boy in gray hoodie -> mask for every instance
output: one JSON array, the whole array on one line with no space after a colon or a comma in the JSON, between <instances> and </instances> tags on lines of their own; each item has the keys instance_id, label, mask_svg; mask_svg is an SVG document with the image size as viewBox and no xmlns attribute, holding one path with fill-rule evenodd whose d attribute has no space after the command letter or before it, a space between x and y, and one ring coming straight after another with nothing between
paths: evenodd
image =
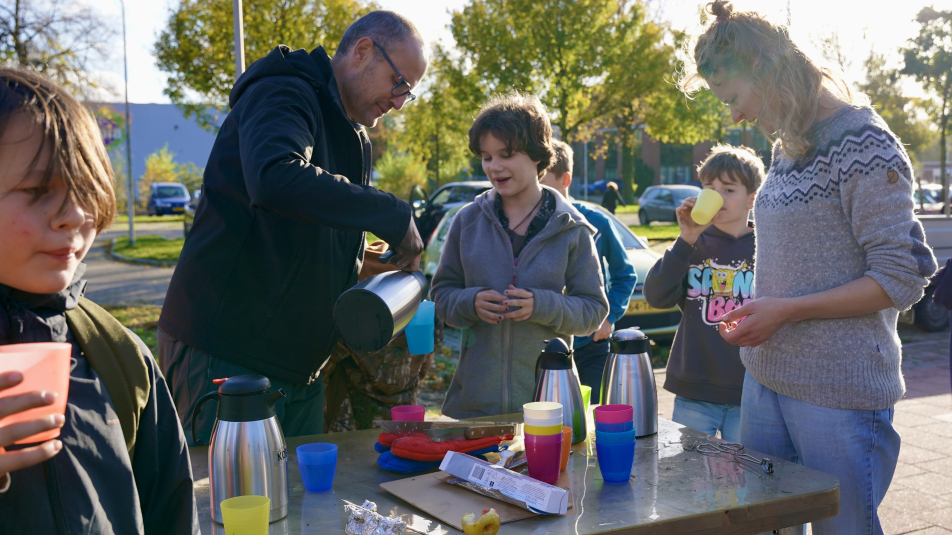
<instances>
[{"instance_id":1,"label":"boy in gray hoodie","mask_svg":"<svg viewBox=\"0 0 952 535\"><path fill-rule=\"evenodd\" d=\"M725 342L718 330L721 316L753 298L754 233L748 222L748 215L764 176L764 165L750 148L720 145L715 147L698 169L699 178L705 189L714 189L724 198L724 204L710 225L697 225L690 216L697 197L686 198L676 212L681 234L672 246L648 273L643 289L647 304L657 308L670 308L676 304L682 309L682 318L671 349L664 388L676 394L673 421L713 436L719 431L723 440L739 442L740 408L745 369L741 363L738 346Z\"/></svg>"},{"instance_id":2,"label":"boy in gray hoodie","mask_svg":"<svg viewBox=\"0 0 952 535\"><path fill-rule=\"evenodd\" d=\"M456 418L465 418L521 412L523 404L532 401L535 378L535 362L547 339L563 337L571 347L573 335L587 335L597 330L609 311L593 239L596 230L556 192L539 184L553 157L551 127L545 109L536 97L515 93L495 99L479 113L469 133L469 149L482 159L484 171L494 187L458 212L450 227L432 283L431 298L447 324L464 329L460 361L443 406L443 413Z\"/></svg>"}]
</instances>

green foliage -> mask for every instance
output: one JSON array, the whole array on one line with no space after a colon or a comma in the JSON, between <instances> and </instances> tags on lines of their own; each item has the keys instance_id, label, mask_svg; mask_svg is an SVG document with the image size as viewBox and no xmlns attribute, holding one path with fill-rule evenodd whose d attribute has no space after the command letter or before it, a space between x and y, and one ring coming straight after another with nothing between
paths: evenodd
<instances>
[{"instance_id":1,"label":"green foliage","mask_svg":"<svg viewBox=\"0 0 952 535\"><path fill-rule=\"evenodd\" d=\"M175 154L169 151L167 143L159 150L149 155L146 159L145 171L141 178L138 186L140 207L144 209L148 201L151 185L160 182L175 182L182 183L190 192L201 187L204 170L191 163L179 164L174 161Z\"/></svg>"},{"instance_id":2,"label":"green foliage","mask_svg":"<svg viewBox=\"0 0 952 535\"><path fill-rule=\"evenodd\" d=\"M917 20L920 24L919 35L910 40L910 47L903 50L905 65L901 73L913 76L933 98L931 115L939 131L940 143L940 169L942 170L943 198L948 198L948 178L945 171L947 159L946 139L950 129L950 116L952 116L952 11L936 11L930 7L925 7L918 13Z\"/></svg>"},{"instance_id":3,"label":"green foliage","mask_svg":"<svg viewBox=\"0 0 952 535\"><path fill-rule=\"evenodd\" d=\"M925 103L920 99L905 96L901 86L901 72L886 67L886 56L871 51L865 62L867 80L857 85L858 90L868 96L871 104L908 149L911 157L934 142L935 135L927 121L921 118Z\"/></svg>"},{"instance_id":4,"label":"green foliage","mask_svg":"<svg viewBox=\"0 0 952 535\"><path fill-rule=\"evenodd\" d=\"M398 150L410 152L424 162L431 191L443 184L456 178L468 169L471 155L468 148L468 133L476 109L463 93L453 85L453 67L446 50L437 44L433 50L430 68L427 75L429 85L425 93L415 102L406 106L396 117L401 128L396 137L395 145Z\"/></svg>"},{"instance_id":5,"label":"green foliage","mask_svg":"<svg viewBox=\"0 0 952 535\"><path fill-rule=\"evenodd\" d=\"M235 78L233 0L182 0L171 15L155 46L155 54L159 68L169 74L168 85L164 91L171 101L206 129L215 130L216 110L225 109ZM343 33L352 22L377 6L364 0L244 0L244 46L246 66L267 55L279 44L285 44L292 48L312 48L322 44L332 56Z\"/></svg>"},{"instance_id":6,"label":"green foliage","mask_svg":"<svg viewBox=\"0 0 952 535\"><path fill-rule=\"evenodd\" d=\"M375 168L379 175L375 182L375 186L379 189L388 192L401 199L408 199L410 191L414 185L425 186L427 179L427 172L426 165L417 156L412 153L388 151L375 162Z\"/></svg>"}]
</instances>

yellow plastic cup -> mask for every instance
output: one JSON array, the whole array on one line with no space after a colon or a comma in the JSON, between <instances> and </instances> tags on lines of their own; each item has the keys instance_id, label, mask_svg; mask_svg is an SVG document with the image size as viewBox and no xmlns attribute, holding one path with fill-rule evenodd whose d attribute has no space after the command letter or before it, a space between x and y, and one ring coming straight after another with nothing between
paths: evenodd
<instances>
[{"instance_id":1,"label":"yellow plastic cup","mask_svg":"<svg viewBox=\"0 0 952 535\"><path fill-rule=\"evenodd\" d=\"M524 434L540 436L561 434L563 425L541 426L536 426L525 424L524 427Z\"/></svg>"},{"instance_id":2,"label":"yellow plastic cup","mask_svg":"<svg viewBox=\"0 0 952 535\"><path fill-rule=\"evenodd\" d=\"M723 205L723 197L716 191L712 189L703 189L698 196L694 207L691 212L691 217L696 224L700 225L706 225L711 222Z\"/></svg>"},{"instance_id":3,"label":"yellow plastic cup","mask_svg":"<svg viewBox=\"0 0 952 535\"><path fill-rule=\"evenodd\" d=\"M269 527L270 499L264 496L239 496L222 501L221 506L223 521L226 535L267 535Z\"/></svg>"}]
</instances>

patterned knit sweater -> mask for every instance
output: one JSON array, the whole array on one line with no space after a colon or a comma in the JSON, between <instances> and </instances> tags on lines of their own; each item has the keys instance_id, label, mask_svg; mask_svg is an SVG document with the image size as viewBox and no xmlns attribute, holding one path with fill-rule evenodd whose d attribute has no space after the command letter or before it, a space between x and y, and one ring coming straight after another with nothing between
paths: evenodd
<instances>
[{"instance_id":1,"label":"patterned knit sweater","mask_svg":"<svg viewBox=\"0 0 952 535\"><path fill-rule=\"evenodd\" d=\"M904 148L879 115L870 108L846 106L814 126L815 149L809 155L793 161L783 157L777 145L773 151L773 163L755 202L756 246L755 297L787 298L822 292L868 275L880 284L896 306L876 313L846 318L809 320L784 325L770 340L757 347L742 349L741 358L746 368L759 383L780 394L817 405L839 409L879 410L891 407L901 398L905 389L900 367L901 347L896 328L898 312L909 308L921 298L928 278L936 271L936 262L913 211L913 171Z\"/></svg>"}]
</instances>

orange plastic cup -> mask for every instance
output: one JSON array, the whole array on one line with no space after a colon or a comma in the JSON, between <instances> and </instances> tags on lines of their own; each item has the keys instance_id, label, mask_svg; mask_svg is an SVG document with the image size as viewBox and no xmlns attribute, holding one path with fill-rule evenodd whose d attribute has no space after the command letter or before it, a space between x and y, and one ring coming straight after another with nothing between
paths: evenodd
<instances>
[{"instance_id":1,"label":"orange plastic cup","mask_svg":"<svg viewBox=\"0 0 952 535\"><path fill-rule=\"evenodd\" d=\"M568 426L563 426L562 432L563 442L561 462L560 467L560 471L564 471L566 469L572 444L573 428Z\"/></svg>"},{"instance_id":2,"label":"orange plastic cup","mask_svg":"<svg viewBox=\"0 0 952 535\"><path fill-rule=\"evenodd\" d=\"M0 346L0 373L15 371L22 372L24 379L20 384L12 388L0 391L0 399L35 391L51 391L59 394L52 405L32 409L11 415L0 420L0 426L4 426L27 421L55 414L64 415L67 401L71 363L71 345L67 343L33 343L4 345ZM16 444L29 444L42 442L58 437L60 433L60 428L55 428L17 441Z\"/></svg>"}]
</instances>

